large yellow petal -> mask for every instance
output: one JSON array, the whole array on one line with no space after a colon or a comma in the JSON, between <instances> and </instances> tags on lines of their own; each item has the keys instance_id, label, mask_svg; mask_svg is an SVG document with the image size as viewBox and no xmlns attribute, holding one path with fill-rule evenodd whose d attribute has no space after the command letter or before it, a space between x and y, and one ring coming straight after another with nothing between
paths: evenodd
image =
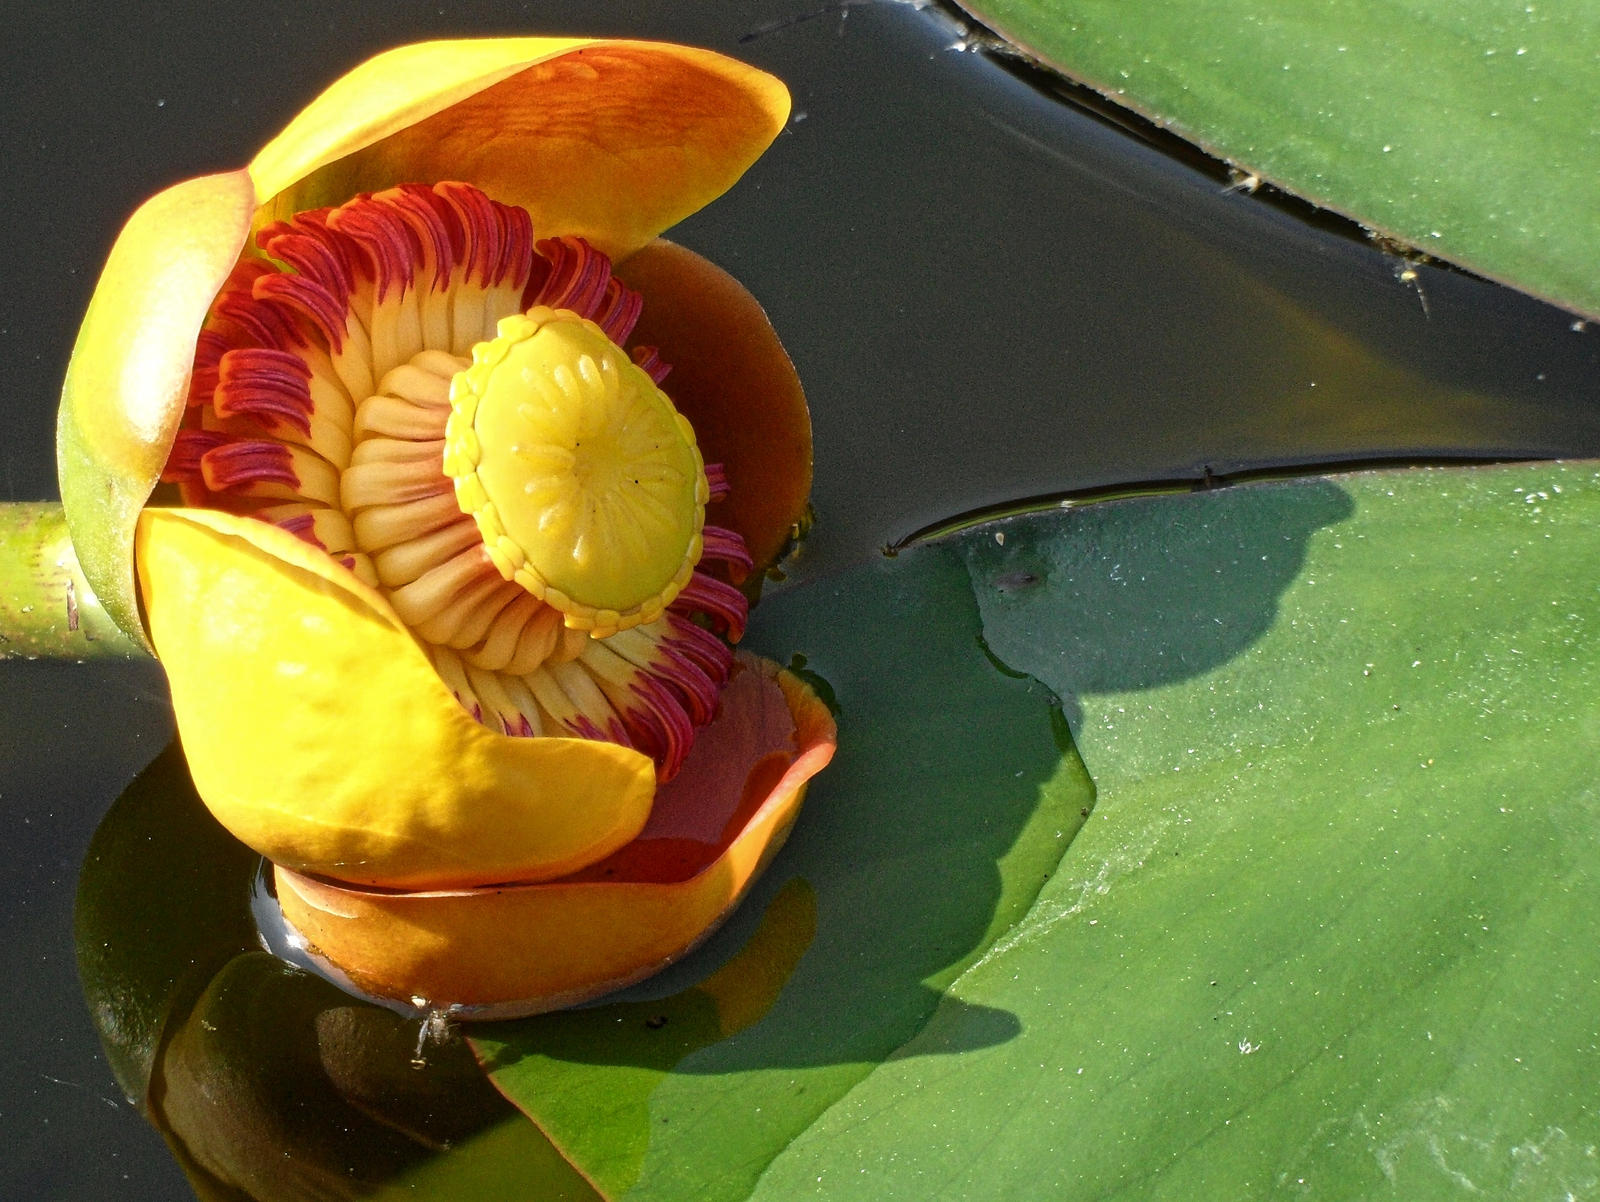
<instances>
[{"instance_id":1,"label":"large yellow petal","mask_svg":"<svg viewBox=\"0 0 1600 1202\"><path fill-rule=\"evenodd\" d=\"M280 865L356 883L415 889L536 880L563 875L612 853L644 828L655 792L654 766L638 752L604 742L562 738L516 739L492 733L461 709L385 601L329 557L267 523L214 511L149 509L139 520L137 555L150 632L169 679L179 731L197 790L217 818L242 841Z\"/></svg>"},{"instance_id":2,"label":"large yellow petal","mask_svg":"<svg viewBox=\"0 0 1600 1202\"><path fill-rule=\"evenodd\" d=\"M616 259L628 254L728 189L780 132L790 109L784 84L761 71L709 51L661 43L575 39L528 38L425 43L387 52L360 66L330 87L256 157L250 169L268 218L341 202L356 194L402 183L460 179L499 199L529 209L539 235L580 235Z\"/></svg>"},{"instance_id":3,"label":"large yellow petal","mask_svg":"<svg viewBox=\"0 0 1600 1202\"><path fill-rule=\"evenodd\" d=\"M137 610L132 549L135 523L165 464L184 407L196 340L210 305L234 265L250 229L255 192L248 173L239 171L187 180L152 197L133 214L117 238L88 307L66 375L58 421L58 466L61 492L75 549L89 584L118 625L142 646L147 646Z\"/></svg>"},{"instance_id":4,"label":"large yellow petal","mask_svg":"<svg viewBox=\"0 0 1600 1202\"><path fill-rule=\"evenodd\" d=\"M276 877L283 914L314 948L370 993L405 1000L419 996L439 1005L465 1005L475 1018L531 1013L577 1004L647 976L699 944L736 905L781 846L797 815L809 780L833 755L837 733L827 708L797 678L772 664L742 654L717 718L700 733L683 773L666 787L644 835L615 855L563 880L512 888L394 893L345 888L279 868Z\"/></svg>"}]
</instances>

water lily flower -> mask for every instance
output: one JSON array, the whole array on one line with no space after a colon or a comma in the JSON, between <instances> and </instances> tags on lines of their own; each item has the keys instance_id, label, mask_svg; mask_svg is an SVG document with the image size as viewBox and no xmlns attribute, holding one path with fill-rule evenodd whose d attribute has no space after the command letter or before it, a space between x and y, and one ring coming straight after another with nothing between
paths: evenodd
<instances>
[{"instance_id":1,"label":"water lily flower","mask_svg":"<svg viewBox=\"0 0 1600 1202\"><path fill-rule=\"evenodd\" d=\"M118 237L81 329L64 388L58 438L63 501L83 571L109 613L161 658L196 789L223 825L274 863L283 912L316 950L373 993L506 1011L562 1005L645 975L699 941L736 902L788 832L808 780L832 754L832 719L797 678L732 649L746 618L740 583L772 562L799 519L810 483L810 423L793 369L756 303L730 276L657 234L730 187L784 125L789 97L778 80L713 53L653 42L512 39L411 45L372 59L328 88L244 169L183 182L145 202ZM147 505L159 480L183 503Z\"/></svg>"}]
</instances>

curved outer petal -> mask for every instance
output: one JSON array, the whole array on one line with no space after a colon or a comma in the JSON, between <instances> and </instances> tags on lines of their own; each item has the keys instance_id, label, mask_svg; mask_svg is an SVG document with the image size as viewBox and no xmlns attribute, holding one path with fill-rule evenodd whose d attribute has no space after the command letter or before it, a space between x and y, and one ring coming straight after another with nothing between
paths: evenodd
<instances>
[{"instance_id":1,"label":"curved outer petal","mask_svg":"<svg viewBox=\"0 0 1600 1202\"><path fill-rule=\"evenodd\" d=\"M518 887L451 892L381 893L339 887L279 868L276 875L279 901L288 920L321 955L375 995L465 1006L468 1017L508 1017L570 1006L646 977L694 947L720 923L779 849L797 816L807 783L831 758L837 738L833 718L799 679L769 663L741 653L739 669L724 695L724 711L701 735L680 780L694 781L694 757L737 765L738 778L718 802L727 827L695 857L683 860L683 846L699 840L670 836L675 825L703 823L692 789L706 787L705 775L670 800L665 789L650 826L663 828L571 879ZM691 812L681 820L662 811L680 807Z\"/></svg>"},{"instance_id":2,"label":"curved outer petal","mask_svg":"<svg viewBox=\"0 0 1600 1202\"><path fill-rule=\"evenodd\" d=\"M245 244L255 203L253 182L245 171L189 179L150 198L133 214L117 238L87 310L66 375L58 419L58 469L61 493L74 545L88 582L118 625L142 646L148 646L138 615L131 550L135 523L166 461L185 404L196 339L211 304Z\"/></svg>"},{"instance_id":3,"label":"curved outer petal","mask_svg":"<svg viewBox=\"0 0 1600 1202\"><path fill-rule=\"evenodd\" d=\"M617 275L643 295L644 306L632 339L636 344L658 346L672 368L663 388L694 426L705 461L724 464L731 488L730 499L708 512L708 520L742 533L760 572L779 556L804 512L812 482L812 431L806 399L797 374L760 305L737 280L696 253L659 238L619 266Z\"/></svg>"},{"instance_id":4,"label":"curved outer petal","mask_svg":"<svg viewBox=\"0 0 1600 1202\"><path fill-rule=\"evenodd\" d=\"M780 131L790 111L784 84L761 71L709 51L652 42L528 38L424 43L380 54L333 84L255 158L251 168L261 202L273 217L343 201L356 194L402 183L460 179L530 211L537 233L581 235L617 260L730 188Z\"/></svg>"},{"instance_id":5,"label":"curved outer petal","mask_svg":"<svg viewBox=\"0 0 1600 1202\"><path fill-rule=\"evenodd\" d=\"M170 682L179 731L197 790L218 819L242 841L279 864L359 883L404 888L454 887L557 877L605 856L638 835L650 813L655 787L653 763L640 753L608 743L568 738L516 739L490 732L461 708L385 601L330 558L267 523L214 511L149 509L140 517L136 552L150 630Z\"/></svg>"}]
</instances>

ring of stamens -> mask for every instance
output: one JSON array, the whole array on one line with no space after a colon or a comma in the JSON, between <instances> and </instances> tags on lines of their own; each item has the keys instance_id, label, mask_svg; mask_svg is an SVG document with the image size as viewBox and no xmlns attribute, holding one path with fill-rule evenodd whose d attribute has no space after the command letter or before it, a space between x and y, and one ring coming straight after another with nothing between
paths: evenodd
<instances>
[{"instance_id":1,"label":"ring of stamens","mask_svg":"<svg viewBox=\"0 0 1600 1202\"><path fill-rule=\"evenodd\" d=\"M721 467L702 464L692 431L658 387L669 371L651 347L622 352L640 312L640 298L612 277L608 260L578 239L535 240L525 211L498 204L466 184L406 185L266 227L257 240L267 259L243 259L218 298L198 343L187 415L162 478L180 483L187 502L245 513L279 525L321 548L385 596L466 710L508 736L573 735L617 741L653 756L663 780L677 771L698 727L711 719L745 621L746 599L729 582L751 567L741 538L705 521L705 507L727 496ZM493 358L501 318L555 327L574 344L545 364L576 379L572 394L592 409L601 472L573 495L598 502L623 497L608 533L588 541L602 550L573 572L560 563L561 537L540 545L541 506L506 522L505 486L484 469L508 440L485 427L482 387L473 417L452 419L452 382L473 380L473 361ZM445 472L446 446L477 441L474 474L501 525L486 527L482 506L458 506L459 484ZM643 485L650 461L623 427L637 410L646 445L662 442L666 455L650 488ZM633 513L668 513L642 541L632 541ZM514 531L522 560L514 566L498 539ZM524 587L530 566L540 574L544 595ZM640 484L614 469L638 463Z\"/></svg>"}]
</instances>

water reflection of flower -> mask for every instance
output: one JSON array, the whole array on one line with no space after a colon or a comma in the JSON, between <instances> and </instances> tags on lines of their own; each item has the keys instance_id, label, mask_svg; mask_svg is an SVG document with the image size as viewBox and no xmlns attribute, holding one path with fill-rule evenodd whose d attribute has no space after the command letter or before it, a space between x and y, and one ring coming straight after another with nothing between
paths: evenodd
<instances>
[{"instance_id":1,"label":"water reflection of flower","mask_svg":"<svg viewBox=\"0 0 1600 1202\"><path fill-rule=\"evenodd\" d=\"M333 85L243 170L184 182L146 202L121 234L85 319L64 390L60 435L63 498L86 574L113 616L161 655L194 782L223 825L278 864L284 910L318 947L374 992L475 1004L558 1005L639 977L694 944L733 905L788 831L808 778L832 753L832 719L795 678L726 648L743 626L742 576L771 562L798 517L809 481L809 421L794 373L758 307L730 277L654 234L731 185L783 124L789 101L777 80L711 53L651 43L521 39L411 46L374 59ZM188 508L142 508L158 476L180 485ZM541 932L538 947L507 942L513 932Z\"/></svg>"}]
</instances>

